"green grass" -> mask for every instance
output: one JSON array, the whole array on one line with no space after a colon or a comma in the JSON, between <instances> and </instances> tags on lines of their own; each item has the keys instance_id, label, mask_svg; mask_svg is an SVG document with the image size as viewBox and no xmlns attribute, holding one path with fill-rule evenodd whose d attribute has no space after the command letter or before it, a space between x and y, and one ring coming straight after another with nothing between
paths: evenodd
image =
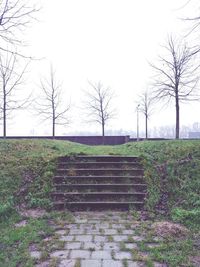
<instances>
[{"instance_id":1,"label":"green grass","mask_svg":"<svg viewBox=\"0 0 200 267\"><path fill-rule=\"evenodd\" d=\"M0 247L1 245L0 254L0 258L1 266L4 267L26 266L29 267L34 266L34 260L30 257L28 249L30 244L40 242L44 237L44 235L49 235L52 231L48 225L47 220L43 219L29 219L27 225L18 228L14 227L14 223L18 222L21 218L16 214L14 215L3 223L0 224Z\"/></svg>"},{"instance_id":2,"label":"green grass","mask_svg":"<svg viewBox=\"0 0 200 267\"><path fill-rule=\"evenodd\" d=\"M146 208L150 211L164 209L164 213L178 221L184 222L189 226L191 217L193 227L200 224L199 214L200 204L200 199L199 195L200 189L200 141L163 141L135 142L117 146L88 146L65 141L47 140L0 140L0 189L1 193L0 198L0 220L5 218L11 214L15 206L21 204L25 203L30 207L36 207L51 208L51 202L50 195L52 188L52 179L56 164L56 160L60 156L82 154L92 154L97 155L101 154L112 155L116 154L121 155L136 155L142 157L145 170L145 177L148 187L148 198L146 202Z\"/></svg>"},{"instance_id":3,"label":"green grass","mask_svg":"<svg viewBox=\"0 0 200 267\"><path fill-rule=\"evenodd\" d=\"M142 158L145 170L145 178L148 188L148 197L146 203L146 207L153 219L157 218L162 210L162 217L184 224L193 231L199 240L200 216L200 141L150 141L129 143L117 146L88 146L64 141L48 140L0 140L0 235L0 261L2 267L27 266L34 266L34 261L29 257L28 248L31 243L41 243L41 234L48 235L52 231L49 227L47 222L50 217L60 220L71 220L68 216L51 213L49 218L33 219L29 219L27 225L22 228L15 228L14 224L22 219L17 212L17 207L25 204L29 208L43 208L50 210L52 205L50 195L52 188L52 180L56 166L57 158L61 156L71 156L79 154L104 155L126 155L139 156ZM184 241L164 243L161 248L155 248L150 251L151 255L151 259L166 262L171 266L179 266L183 263L187 263L187 256L191 254L192 248L192 240L188 239ZM147 264L151 265L151 261Z\"/></svg>"}]
</instances>

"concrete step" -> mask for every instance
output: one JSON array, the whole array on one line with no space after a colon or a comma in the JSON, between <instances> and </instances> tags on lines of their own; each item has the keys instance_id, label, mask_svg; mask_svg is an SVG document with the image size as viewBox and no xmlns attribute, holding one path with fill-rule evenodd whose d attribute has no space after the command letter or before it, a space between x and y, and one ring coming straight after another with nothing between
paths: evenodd
<instances>
[{"instance_id":1,"label":"concrete step","mask_svg":"<svg viewBox=\"0 0 200 267\"><path fill-rule=\"evenodd\" d=\"M120 199L124 201L129 201L129 200L133 201L140 199L140 200L144 200L146 193L142 192L136 192L132 193L126 192L54 192L50 195L52 195L53 200L58 201L62 201L66 200L71 201L113 201L119 201Z\"/></svg>"},{"instance_id":2,"label":"concrete step","mask_svg":"<svg viewBox=\"0 0 200 267\"><path fill-rule=\"evenodd\" d=\"M76 191L76 190L80 192L86 191L87 192L92 190L100 192L103 191L118 191L129 192L133 192L137 191L144 192L146 191L146 184L138 184L130 183L124 184L126 183L120 184L113 183L107 184L108 183L104 184L100 183L101 184L85 184L81 183L83 184L55 184L55 190L60 192L67 191Z\"/></svg>"},{"instance_id":3,"label":"concrete step","mask_svg":"<svg viewBox=\"0 0 200 267\"><path fill-rule=\"evenodd\" d=\"M106 201L102 201L90 202L92 201L70 202L59 201L54 203L54 208L58 210L68 209L71 211L91 210L99 210L97 211L104 210L127 210L131 209L131 208L140 210L141 209L144 207L144 203L140 201L122 201L124 202L116 201L110 201L104 202Z\"/></svg>"},{"instance_id":4,"label":"concrete step","mask_svg":"<svg viewBox=\"0 0 200 267\"><path fill-rule=\"evenodd\" d=\"M121 183L129 182L132 183L142 183L144 180L143 176L138 176L140 175L134 176L105 176L107 175L101 176L92 175L88 176L70 176L60 175L54 177L54 183L61 183L65 184L65 183L69 184L74 183L89 183L91 182L95 184L98 183Z\"/></svg>"},{"instance_id":5,"label":"concrete step","mask_svg":"<svg viewBox=\"0 0 200 267\"><path fill-rule=\"evenodd\" d=\"M69 176L86 175L124 175L143 175L144 173L143 169L135 168L126 169L118 168L114 168L104 169L98 168L94 169L90 168L75 169L65 168L58 168L57 171L57 175L65 174Z\"/></svg>"},{"instance_id":6,"label":"concrete step","mask_svg":"<svg viewBox=\"0 0 200 267\"><path fill-rule=\"evenodd\" d=\"M71 210L106 209L123 209L127 210L131 207L140 209L143 208L146 195L147 188L143 178L144 172L140 159L138 157L109 155L105 156L100 156L83 155L75 157L62 157L58 159L56 176L54 178L54 186L55 190L52 194L52 196L55 208L61 209L68 208Z\"/></svg>"},{"instance_id":7,"label":"concrete step","mask_svg":"<svg viewBox=\"0 0 200 267\"><path fill-rule=\"evenodd\" d=\"M72 157L74 156L68 157L69 156L64 157L60 157L58 160L58 162L75 162L80 162L84 161L88 162L92 161L93 162L106 162L110 161L115 162L140 162L141 159L138 157L134 156L130 156L114 155L80 155L82 156L78 156Z\"/></svg>"},{"instance_id":8,"label":"concrete step","mask_svg":"<svg viewBox=\"0 0 200 267\"><path fill-rule=\"evenodd\" d=\"M93 161L89 162L73 162L68 161L70 162L59 162L57 166L61 169L70 168L78 168L76 169L89 168L95 169L102 168L119 168L123 169L134 168L141 168L142 166L140 162L111 162L113 161L105 162L97 162Z\"/></svg>"}]
</instances>

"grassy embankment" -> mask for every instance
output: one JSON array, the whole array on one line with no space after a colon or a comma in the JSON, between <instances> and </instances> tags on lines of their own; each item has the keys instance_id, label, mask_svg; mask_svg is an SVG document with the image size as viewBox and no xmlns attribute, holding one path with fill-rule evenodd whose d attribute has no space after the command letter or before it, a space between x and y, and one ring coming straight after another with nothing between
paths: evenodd
<instances>
[{"instance_id":1,"label":"grassy embankment","mask_svg":"<svg viewBox=\"0 0 200 267\"><path fill-rule=\"evenodd\" d=\"M180 141L150 142L130 143L119 146L104 146L92 147L63 141L39 140L29 141L31 140L1 140L0 143L0 249L0 262L4 262L7 258L7 266L17 266L18 262L22 262L22 266L31 266L31 260L27 253L28 245L32 242L38 242L41 238L41 231L46 236L52 231L47 225L47 218L35 219L30 219L25 227L16 229L12 226L23 218L17 213L17 207L25 204L29 208L40 208L51 209L51 204L50 193L52 189L52 179L56 164L56 158L60 156L79 154L108 154L136 155L142 157L145 169L145 178L148 185L148 198L146 203L146 207L152 215L157 211L162 211L163 216L184 224L195 232L199 230L200 220L200 141ZM187 249L191 250L191 239L187 245ZM165 247L162 252L167 254L169 247ZM187 254L181 247L182 253ZM154 252L159 256L161 252ZM175 254L179 253L173 248ZM11 263L8 259L12 258Z\"/></svg>"}]
</instances>

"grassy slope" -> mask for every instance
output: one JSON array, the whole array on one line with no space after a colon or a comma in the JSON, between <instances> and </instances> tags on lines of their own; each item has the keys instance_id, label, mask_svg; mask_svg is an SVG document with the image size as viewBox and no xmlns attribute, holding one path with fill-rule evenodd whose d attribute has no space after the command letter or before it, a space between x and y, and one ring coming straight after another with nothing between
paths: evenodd
<instances>
[{"instance_id":1,"label":"grassy slope","mask_svg":"<svg viewBox=\"0 0 200 267\"><path fill-rule=\"evenodd\" d=\"M181 220L187 221L188 217L194 217L195 223L198 223L200 203L199 193L200 191L200 141L169 141L130 143L118 146L88 146L62 141L40 140L10 140L6 141L0 140L0 189L1 193L0 198L0 216L6 216L13 207L24 202L31 207L51 207L51 202L49 196L52 186L52 179L57 157L65 155L84 154L114 154L135 155L142 156L145 168L145 175L148 186L149 195L147 203L147 208L153 211L157 207L168 213L172 211L174 218ZM188 214L184 210L188 211L191 210ZM185 210L177 209L180 208Z\"/></svg>"},{"instance_id":2,"label":"grassy slope","mask_svg":"<svg viewBox=\"0 0 200 267\"><path fill-rule=\"evenodd\" d=\"M171 217L176 221L182 222L196 231L200 224L200 200L199 196L200 188L200 141L180 141L150 142L130 143L119 146L104 146L92 147L68 142L44 140L7 140L9 141L0 140L0 147L0 244L0 261L5 267L24 266L33 266L33 261L30 257L27 252L29 245L34 242L38 242L42 239L41 235L48 235L51 231L47 224L48 218L44 218L33 220L28 220L27 226L17 229L12 225L22 219L16 212L17 205L25 203L29 207L40 207L51 208L50 194L52 186L52 179L57 157L66 155L83 154L112 154L137 155L142 157L145 168L145 175L148 186L149 195L146 205L149 211L155 211L155 208L163 210L166 215ZM153 251L155 259L162 259L170 264L168 266L177 266L186 260L187 254L191 255L192 247L192 243L190 239L180 243L180 248L177 247L177 242L165 244L161 251L157 250Z\"/></svg>"}]
</instances>

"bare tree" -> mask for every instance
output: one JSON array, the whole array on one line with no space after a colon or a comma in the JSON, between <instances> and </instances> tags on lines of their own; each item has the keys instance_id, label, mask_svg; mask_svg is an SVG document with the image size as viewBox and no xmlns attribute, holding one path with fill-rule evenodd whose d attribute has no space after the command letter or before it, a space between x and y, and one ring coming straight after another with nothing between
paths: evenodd
<instances>
[{"instance_id":1,"label":"bare tree","mask_svg":"<svg viewBox=\"0 0 200 267\"><path fill-rule=\"evenodd\" d=\"M13 49L8 49L8 46L12 45L16 46L17 45L22 45L23 43L21 34L24 33L25 27L26 29L34 18L35 13L39 12L39 8L35 6L37 5L30 4L30 1L24 0L1 0L0 3L0 43L1 41L0 49L4 51L14 52L13 51Z\"/></svg>"},{"instance_id":2,"label":"bare tree","mask_svg":"<svg viewBox=\"0 0 200 267\"><path fill-rule=\"evenodd\" d=\"M90 84L91 88L90 92L86 92L87 101L86 102L86 107L88 111L88 115L91 119L89 120L95 122L101 125L102 131L102 142L104 145L105 141L105 126L108 120L109 120L114 117L114 111L112 108L112 102L114 95L110 88L105 88L101 82L94 84L90 82L89 81L89 86Z\"/></svg>"},{"instance_id":3,"label":"bare tree","mask_svg":"<svg viewBox=\"0 0 200 267\"><path fill-rule=\"evenodd\" d=\"M198 29L200 26L200 16L199 9L200 5L199 7L199 1L197 5L197 2L194 6L196 5L196 9L195 12L197 9L198 13L197 14L192 16L188 16L185 18L183 19L186 21L190 22L191 24L190 30L188 31L187 35L189 35L193 32L197 30L198 30ZM181 7L183 8L187 6L191 3L195 4L194 3L194 1L193 0L189 0Z\"/></svg>"},{"instance_id":4,"label":"bare tree","mask_svg":"<svg viewBox=\"0 0 200 267\"><path fill-rule=\"evenodd\" d=\"M137 102L139 109L140 113L141 111L145 117L145 136L147 140L148 138L148 121L153 111L152 107L153 105L153 99L150 94L149 91L146 90L146 91L142 93L139 97L139 100Z\"/></svg>"},{"instance_id":5,"label":"bare tree","mask_svg":"<svg viewBox=\"0 0 200 267\"><path fill-rule=\"evenodd\" d=\"M41 87L43 94L39 99L40 99L40 101L36 101L36 105L35 109L36 109L38 115L42 116L44 121L49 120L51 120L52 126L52 136L55 137L55 131L56 125L66 125L70 122L69 121L67 117L67 114L70 109L70 105L69 104L64 107L66 108L61 108L62 103L61 102L62 94L61 85L60 83L56 81L55 71L54 71L52 66L51 65L50 71L50 75L49 79L47 79L41 80Z\"/></svg>"},{"instance_id":6,"label":"bare tree","mask_svg":"<svg viewBox=\"0 0 200 267\"><path fill-rule=\"evenodd\" d=\"M23 77L27 68L28 64L28 62L25 66L20 72L19 69L19 62L18 62L16 54L5 53L7 54L3 57L1 54L0 59L0 104L1 118L3 121L3 135L5 139L6 137L7 124L7 120L12 112L15 110L24 108L28 103L29 101L30 96L24 99L18 99L17 96L17 91L23 83Z\"/></svg>"},{"instance_id":7,"label":"bare tree","mask_svg":"<svg viewBox=\"0 0 200 267\"><path fill-rule=\"evenodd\" d=\"M177 140L179 138L180 118L180 102L186 102L191 101L198 100L198 96L196 91L199 80L199 64L198 60L195 61L197 55L200 49L193 48L189 48L186 44L182 42L178 42L171 37L169 37L167 43L164 47L167 53L164 57L159 56L160 63L161 64L157 66L152 64L151 65L156 73L154 84L154 98L158 100L167 100L167 104L172 98L175 102L176 118L176 132L175 136Z\"/></svg>"}]
</instances>

